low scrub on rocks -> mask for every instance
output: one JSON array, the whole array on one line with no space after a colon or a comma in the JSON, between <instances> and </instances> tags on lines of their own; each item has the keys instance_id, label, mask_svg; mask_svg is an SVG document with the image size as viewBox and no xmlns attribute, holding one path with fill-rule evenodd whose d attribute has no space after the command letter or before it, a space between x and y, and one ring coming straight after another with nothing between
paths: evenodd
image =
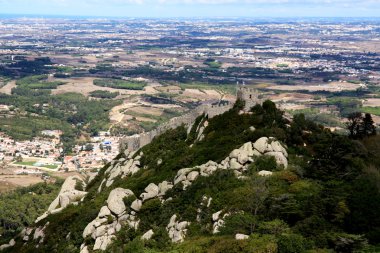
<instances>
[{"instance_id":1,"label":"low scrub on rocks","mask_svg":"<svg viewBox=\"0 0 380 253\"><path fill-rule=\"evenodd\" d=\"M203 252L208 253L227 252L308 253L325 252L377 252L380 241L380 199L378 155L374 141L378 136L370 136L364 140L353 140L346 136L336 134L308 120L302 115L297 115L291 120L287 119L271 100L255 106L249 112L243 111L244 103L239 101L230 111L210 119L205 115L200 116L189 130L184 126L168 131L157 137L148 145L134 153L122 152L110 163L100 170L97 176L83 186L85 197L75 204L71 203L57 213L48 216L29 228L35 233L36 227L42 228L44 235L43 240L16 236L15 246L6 248L4 252L141 252L146 253L173 252Z\"/></svg>"}]
</instances>

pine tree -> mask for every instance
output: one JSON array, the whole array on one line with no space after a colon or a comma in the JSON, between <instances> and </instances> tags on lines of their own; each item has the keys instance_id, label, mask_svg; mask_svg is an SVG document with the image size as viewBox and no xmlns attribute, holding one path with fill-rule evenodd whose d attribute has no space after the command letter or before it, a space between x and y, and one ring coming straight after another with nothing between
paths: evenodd
<instances>
[{"instance_id":1,"label":"pine tree","mask_svg":"<svg viewBox=\"0 0 380 253\"><path fill-rule=\"evenodd\" d=\"M363 135L365 136L376 135L376 128L374 124L374 122L371 115L372 114L366 113L363 119L362 120L362 127Z\"/></svg>"},{"instance_id":2,"label":"pine tree","mask_svg":"<svg viewBox=\"0 0 380 253\"><path fill-rule=\"evenodd\" d=\"M347 129L349 130L351 139L352 138L357 138L360 136L362 121L363 123L363 118L362 113L358 112L355 112L350 114L349 113L348 118Z\"/></svg>"}]
</instances>

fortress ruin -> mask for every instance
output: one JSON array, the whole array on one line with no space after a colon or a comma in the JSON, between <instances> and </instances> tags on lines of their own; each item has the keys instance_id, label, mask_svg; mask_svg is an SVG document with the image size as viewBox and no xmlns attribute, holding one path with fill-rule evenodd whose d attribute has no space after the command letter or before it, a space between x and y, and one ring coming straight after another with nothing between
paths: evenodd
<instances>
[{"instance_id":1,"label":"fortress ruin","mask_svg":"<svg viewBox=\"0 0 380 253\"><path fill-rule=\"evenodd\" d=\"M208 104L204 105L201 105L187 113L181 116L170 119L169 121L159 126L155 129L151 131L126 137L121 140L119 148L121 151L127 149L132 152L137 150L148 144L157 136L170 129L174 129L182 125L184 125L190 129L197 117L203 114L207 115L209 119L221 114L229 110L233 107L233 103L228 103L226 104L222 104L212 105ZM257 90L248 87L244 85L240 87L238 84L237 89L237 98L245 101L245 106L244 111L249 111L249 109L258 103L262 101L258 98L258 94Z\"/></svg>"}]
</instances>

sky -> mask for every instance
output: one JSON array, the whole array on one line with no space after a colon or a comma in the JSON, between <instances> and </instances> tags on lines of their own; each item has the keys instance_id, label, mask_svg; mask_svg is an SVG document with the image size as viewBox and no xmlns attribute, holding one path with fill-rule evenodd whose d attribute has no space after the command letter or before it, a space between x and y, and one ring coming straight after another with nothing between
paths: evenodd
<instances>
[{"instance_id":1,"label":"sky","mask_svg":"<svg viewBox=\"0 0 380 253\"><path fill-rule=\"evenodd\" d=\"M86 16L121 17L192 17L243 17L252 18L275 17L380 17L380 0L0 0L0 14L49 15Z\"/></svg>"}]
</instances>

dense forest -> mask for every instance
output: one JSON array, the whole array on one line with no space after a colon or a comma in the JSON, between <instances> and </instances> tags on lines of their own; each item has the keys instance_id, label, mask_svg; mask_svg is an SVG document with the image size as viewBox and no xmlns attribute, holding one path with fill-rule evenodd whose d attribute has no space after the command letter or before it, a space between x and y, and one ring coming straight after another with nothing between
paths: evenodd
<instances>
[{"instance_id":1,"label":"dense forest","mask_svg":"<svg viewBox=\"0 0 380 253\"><path fill-rule=\"evenodd\" d=\"M157 198L145 201L138 214L139 226L137 230L124 226L116 235L116 240L108 247L107 252L276 252L280 253L311 252L378 252L380 248L380 137L373 132L354 136L338 135L306 119L303 114L295 115L292 121L285 119L282 112L270 100L253 107L250 114L239 114L244 102L238 101L233 109L209 120L202 115L196 122L208 121L202 141L197 138L197 130L194 126L189 133L182 127L167 131L142 149L141 170L132 176L124 178L117 178L111 187L98 192L99 187L110 164L106 165L86 188L88 195L78 206L69 206L60 213L50 215L47 219L50 223L45 232L47 238L35 249L35 241L26 245L18 244L12 250L19 252L77 252L83 242L82 233L87 224L93 220L105 202L110 191L117 187L131 189L138 197L149 183L157 183L174 178L178 170L205 163L210 160L220 162L234 149L249 141L253 142L264 136L274 137L286 145L289 153L289 165L286 170L270 157L258 157L245 173L243 179L238 178L229 170L221 170L208 177L200 177L183 192L181 185L173 187L167 194L171 201L160 202ZM179 244L170 242L166 227L173 213L190 222L185 241ZM230 214L218 234L212 234L212 214L220 210ZM212 197L210 206L199 211L198 207L205 195ZM139 239L149 228L155 232L149 241ZM362 134L366 116L361 116L356 123ZM273 171L273 176L261 177L256 173L261 170ZM236 233L250 235L246 240L235 240ZM92 238L85 238L87 245L93 243ZM122 152L115 160L126 157ZM128 204L130 199L124 199Z\"/></svg>"},{"instance_id":2,"label":"dense forest","mask_svg":"<svg viewBox=\"0 0 380 253\"><path fill-rule=\"evenodd\" d=\"M17 189L11 192L0 194L0 244L6 243L11 238L17 235L24 228L33 224L36 218L44 212L51 202L57 195L62 184L62 180L57 180L53 183L41 183L27 187Z\"/></svg>"}]
</instances>

